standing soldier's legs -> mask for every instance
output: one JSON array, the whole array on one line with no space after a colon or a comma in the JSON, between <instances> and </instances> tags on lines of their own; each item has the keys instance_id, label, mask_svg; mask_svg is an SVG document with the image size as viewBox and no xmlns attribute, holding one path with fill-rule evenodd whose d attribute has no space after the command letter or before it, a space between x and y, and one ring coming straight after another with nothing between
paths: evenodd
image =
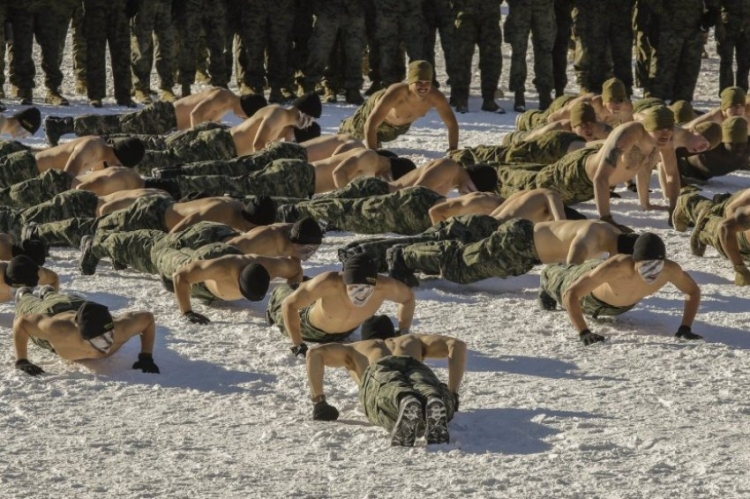
<instances>
[{"instance_id":1,"label":"standing soldier's legs","mask_svg":"<svg viewBox=\"0 0 750 499\"><path fill-rule=\"evenodd\" d=\"M375 4L377 9L376 26L376 35L380 49L380 70L383 87L400 81L399 75L400 71L398 67L399 35L398 31L399 27L399 13L385 8L379 4L379 0L376 0Z\"/></svg>"},{"instance_id":2,"label":"standing soldier's legs","mask_svg":"<svg viewBox=\"0 0 750 499\"><path fill-rule=\"evenodd\" d=\"M674 32L664 32L660 34L658 48L652 53L653 74L654 78L651 87L651 96L659 98L665 101L673 101L677 100L674 92L675 80L680 62L680 56L684 40Z\"/></svg>"},{"instance_id":3,"label":"standing soldier's legs","mask_svg":"<svg viewBox=\"0 0 750 499\"><path fill-rule=\"evenodd\" d=\"M674 97L672 102L679 100L684 100L692 102L696 85L699 77L702 61L701 54L703 50L703 42L701 32L697 29L685 37L679 62L675 76L674 85Z\"/></svg>"},{"instance_id":4,"label":"standing soldier's legs","mask_svg":"<svg viewBox=\"0 0 750 499\"><path fill-rule=\"evenodd\" d=\"M567 58L568 47L571 35L572 18L571 14L572 10L572 0L555 0L554 11L555 9L556 33L554 44L552 51L552 58L554 81L555 97L559 97L563 95L568 82L567 75L567 67L568 63Z\"/></svg>"},{"instance_id":5,"label":"standing soldier's legs","mask_svg":"<svg viewBox=\"0 0 750 499\"><path fill-rule=\"evenodd\" d=\"M76 93L82 95L87 94L86 73L86 40L83 27L84 24L83 9L82 5L78 5L75 9L72 16L71 27L72 48L73 68L76 80Z\"/></svg>"},{"instance_id":6,"label":"standing soldier's legs","mask_svg":"<svg viewBox=\"0 0 750 499\"><path fill-rule=\"evenodd\" d=\"M108 16L106 29L112 69L115 99L119 105L132 105L130 94L132 86L130 63L130 40L128 19L125 10L125 0L112 0Z\"/></svg>"},{"instance_id":7,"label":"standing soldier's legs","mask_svg":"<svg viewBox=\"0 0 750 499\"><path fill-rule=\"evenodd\" d=\"M633 59L633 32L631 18L632 20L633 7L631 2L614 2L612 14L610 17L609 38L611 55L613 64L613 75L624 83L628 96L632 95L633 79L632 61Z\"/></svg>"},{"instance_id":8,"label":"standing soldier's legs","mask_svg":"<svg viewBox=\"0 0 750 499\"><path fill-rule=\"evenodd\" d=\"M365 32L367 39L367 65L369 69L368 76L371 82L371 87L365 92L368 96L375 92L381 88L380 59L380 51L377 34L376 18L377 16L376 8L374 4L375 0L364 0Z\"/></svg>"},{"instance_id":9,"label":"standing soldier's legs","mask_svg":"<svg viewBox=\"0 0 750 499\"><path fill-rule=\"evenodd\" d=\"M8 16L13 28L13 41L10 53L10 83L16 87L16 96L22 100L22 104L30 104L32 99L32 91L34 87L35 67L33 59L34 13L27 7L21 7L17 4L16 8L9 8Z\"/></svg>"},{"instance_id":10,"label":"standing soldier's legs","mask_svg":"<svg viewBox=\"0 0 750 499\"><path fill-rule=\"evenodd\" d=\"M552 0L535 1L531 26L534 55L534 69L535 75L533 83L539 94L539 109L547 109L552 102L551 93L554 86L554 75L552 59L552 52L556 37L556 26Z\"/></svg>"},{"instance_id":11,"label":"standing soldier's legs","mask_svg":"<svg viewBox=\"0 0 750 499\"><path fill-rule=\"evenodd\" d=\"M208 68L212 85L226 88L229 81L229 75L227 67L225 63L224 51L226 35L226 4L225 0L209 0L203 2L203 20L202 24L206 34L206 44L209 54L209 66Z\"/></svg>"},{"instance_id":12,"label":"standing soldier's legs","mask_svg":"<svg viewBox=\"0 0 750 499\"><path fill-rule=\"evenodd\" d=\"M171 2L164 2L159 4L154 21L154 34L155 38L154 51L154 64L160 81L161 99L167 101L175 100L172 91L175 81L174 75L175 67L175 35L172 19Z\"/></svg>"},{"instance_id":13,"label":"standing soldier's legs","mask_svg":"<svg viewBox=\"0 0 750 499\"><path fill-rule=\"evenodd\" d=\"M263 94L265 71L265 51L268 41L268 36L266 28L268 18L270 14L263 3L248 0L245 4L242 13L242 36L247 56L246 77L245 84L255 93Z\"/></svg>"},{"instance_id":14,"label":"standing soldier's legs","mask_svg":"<svg viewBox=\"0 0 750 499\"><path fill-rule=\"evenodd\" d=\"M509 12L505 20L505 42L511 45L511 61L509 83L509 90L515 93L514 110L520 112L525 111L525 86L527 75L526 57L528 48L529 33L531 29L532 11L532 5L528 2L524 2L517 0L509 0ZM534 56L535 62L538 56L536 50Z\"/></svg>"},{"instance_id":15,"label":"standing soldier's legs","mask_svg":"<svg viewBox=\"0 0 750 499\"><path fill-rule=\"evenodd\" d=\"M494 105L494 96L497 89L502 69L502 50L501 46L502 38L502 34L500 26L500 15L498 10L497 15L493 12L483 18L479 28L479 65L481 76L481 90L483 101L483 109L493 111L497 109L486 109L490 102Z\"/></svg>"},{"instance_id":16,"label":"standing soldier's legs","mask_svg":"<svg viewBox=\"0 0 750 499\"><path fill-rule=\"evenodd\" d=\"M153 56L154 48L153 44L155 17L157 12L158 0L141 3L137 14L131 19L131 58L132 80L136 101L146 105L151 103L150 90L150 79L153 62Z\"/></svg>"},{"instance_id":17,"label":"standing soldier's legs","mask_svg":"<svg viewBox=\"0 0 750 499\"><path fill-rule=\"evenodd\" d=\"M322 4L318 4L314 13L315 21L309 43L308 57L306 69L305 86L305 91L313 91L316 84L320 83L326 69L339 30L343 25L342 13L336 12L334 2Z\"/></svg>"},{"instance_id":18,"label":"standing soldier's legs","mask_svg":"<svg viewBox=\"0 0 750 499\"><path fill-rule=\"evenodd\" d=\"M175 22L176 30L179 41L176 45L177 49L177 63L179 71L179 82L182 88L182 97L190 94L191 86L194 82L196 67L196 52L197 40L199 29L199 12L202 5L201 0L187 0L186 2L172 5L179 10L175 13Z\"/></svg>"},{"instance_id":19,"label":"standing soldier's legs","mask_svg":"<svg viewBox=\"0 0 750 499\"><path fill-rule=\"evenodd\" d=\"M343 28L343 41L345 61L344 68L346 97L347 103L360 104L363 102L360 92L363 84L363 78L361 68L363 54L366 45L364 15L362 10L358 9L357 13L352 13L345 18L346 24Z\"/></svg>"},{"instance_id":20,"label":"standing soldier's legs","mask_svg":"<svg viewBox=\"0 0 750 499\"><path fill-rule=\"evenodd\" d=\"M455 75L452 79L451 84L451 98L458 112L466 112L468 108L469 89L471 81L471 67L475 43L476 45L478 27L472 17L460 12L457 15L454 34L454 59Z\"/></svg>"},{"instance_id":21,"label":"standing soldier's legs","mask_svg":"<svg viewBox=\"0 0 750 499\"><path fill-rule=\"evenodd\" d=\"M748 90L748 74L750 71L750 32L743 31L738 37L736 41L736 55L737 61L736 80L735 78L736 85L742 88L747 92Z\"/></svg>"},{"instance_id":22,"label":"standing soldier's legs","mask_svg":"<svg viewBox=\"0 0 750 499\"><path fill-rule=\"evenodd\" d=\"M106 96L106 44L105 25L106 21L105 12L106 7L96 0L84 0L84 15L83 22L86 44L86 80L88 97L90 101L98 101L101 107L101 100Z\"/></svg>"},{"instance_id":23,"label":"standing soldier's legs","mask_svg":"<svg viewBox=\"0 0 750 499\"><path fill-rule=\"evenodd\" d=\"M719 79L719 95L723 89L735 84L734 70L733 66L734 62L735 49L737 49L736 40L739 33L724 29L722 36L716 35L717 41L717 51L720 58ZM737 50L737 55L738 63L741 56L739 50Z\"/></svg>"},{"instance_id":24,"label":"standing soldier's legs","mask_svg":"<svg viewBox=\"0 0 750 499\"><path fill-rule=\"evenodd\" d=\"M293 93L304 93L304 84L306 76L305 72L309 55L309 42L312 35L313 27L313 2L309 2L305 0L295 0L294 13L294 20L291 34L292 40L292 48L289 61L290 73L294 76L293 88L289 89Z\"/></svg>"}]
</instances>

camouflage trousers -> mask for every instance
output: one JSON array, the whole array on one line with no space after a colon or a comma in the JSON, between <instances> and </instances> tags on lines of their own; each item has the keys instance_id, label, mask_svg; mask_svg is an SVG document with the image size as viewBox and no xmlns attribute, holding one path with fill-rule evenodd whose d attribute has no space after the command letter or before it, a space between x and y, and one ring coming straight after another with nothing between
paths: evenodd
<instances>
[{"instance_id":1,"label":"camouflage trousers","mask_svg":"<svg viewBox=\"0 0 750 499\"><path fill-rule=\"evenodd\" d=\"M452 420L455 410L455 401L446 384L442 383L431 369L420 361L408 356L388 356L374 362L367 367L363 373L359 390L359 399L367 417L370 422L391 431L395 425L398 418L400 401L406 396L414 396L424 404L431 398L437 398L443 401L447 410L447 420Z\"/></svg>"},{"instance_id":2,"label":"camouflage trousers","mask_svg":"<svg viewBox=\"0 0 750 499\"><path fill-rule=\"evenodd\" d=\"M724 218L726 206L744 193L740 190L717 204L712 200L701 196L699 192L693 191L682 193L678 196L674 211L676 217L682 217L688 219L688 226L694 226L704 212L708 215Z\"/></svg>"},{"instance_id":3,"label":"camouflage trousers","mask_svg":"<svg viewBox=\"0 0 750 499\"><path fill-rule=\"evenodd\" d=\"M569 95L563 95L556 98L547 109L543 111L537 110L530 110L526 111L517 117L516 124L517 130L522 131L534 130L547 124L547 119L549 115L561 109L571 100L575 98L575 96Z\"/></svg>"},{"instance_id":4,"label":"camouflage trousers","mask_svg":"<svg viewBox=\"0 0 750 499\"><path fill-rule=\"evenodd\" d=\"M229 130L222 128L215 128L208 130L202 130L194 135L191 140L176 145L167 141L169 149L162 151L147 150L141 162L145 167L163 167L181 164L212 160L230 159L236 157L237 153L232 135Z\"/></svg>"},{"instance_id":5,"label":"camouflage trousers","mask_svg":"<svg viewBox=\"0 0 750 499\"><path fill-rule=\"evenodd\" d=\"M17 141L13 140L10 141L6 140L0 140L0 160L7 155L17 152L26 151L30 151L31 148Z\"/></svg>"},{"instance_id":6,"label":"camouflage trousers","mask_svg":"<svg viewBox=\"0 0 750 499\"><path fill-rule=\"evenodd\" d=\"M547 265L543 270L540 277L540 288L549 294L561 307L563 303L562 297L565 291L579 278L602 263L598 260L592 260L579 264L559 264ZM595 318L602 316L616 316L624 313L633 308L635 304L627 306L612 306L600 300L590 293L579 300L584 313Z\"/></svg>"},{"instance_id":7,"label":"camouflage trousers","mask_svg":"<svg viewBox=\"0 0 750 499\"><path fill-rule=\"evenodd\" d=\"M17 208L28 208L39 204L47 200L52 196L70 190L73 180L72 176L62 170L50 169L36 177L25 181L14 184L12 186L0 189L0 205L10 206Z\"/></svg>"},{"instance_id":8,"label":"camouflage trousers","mask_svg":"<svg viewBox=\"0 0 750 499\"><path fill-rule=\"evenodd\" d=\"M238 176L261 170L277 159L283 159L307 161L307 149L293 142L274 142L269 144L263 149L255 153L226 160L210 160L183 165L184 175L192 176L211 175L217 175Z\"/></svg>"},{"instance_id":9,"label":"camouflage trousers","mask_svg":"<svg viewBox=\"0 0 750 499\"><path fill-rule=\"evenodd\" d=\"M22 222L25 224L32 223L43 224L61 221L76 217L89 218L95 218L99 199L93 192L81 190L68 190L54 196L50 199L44 202L27 209L22 212Z\"/></svg>"},{"instance_id":10,"label":"camouflage trousers","mask_svg":"<svg viewBox=\"0 0 750 499\"><path fill-rule=\"evenodd\" d=\"M551 164L563 158L568 152L569 147L576 141L582 142L583 138L573 132L559 131L553 131L528 141L520 141L512 144L497 146L490 146L482 145L475 147L462 149L449 156L464 166L483 163L528 163ZM517 132L523 134L527 132Z\"/></svg>"},{"instance_id":11,"label":"camouflage trousers","mask_svg":"<svg viewBox=\"0 0 750 499\"><path fill-rule=\"evenodd\" d=\"M311 324L309 318L310 311L315 304L311 304L306 307L299 310L300 323L302 338L305 341L322 343L335 342L339 342L344 340L353 333L354 329L338 333L333 333L327 332ZM269 300L266 313L266 318L269 326L277 325L282 335L288 337L283 317L282 308L283 301L287 297L296 289L287 284L281 284L274 289Z\"/></svg>"},{"instance_id":12,"label":"camouflage trousers","mask_svg":"<svg viewBox=\"0 0 750 499\"><path fill-rule=\"evenodd\" d=\"M356 254L365 253L378 265L379 272L384 272L388 270L386 259L386 253L389 248L398 245L408 245L433 241L439 241L454 240L464 244L472 243L483 239L491 235L499 226L499 221L487 215L462 215L449 218L434 225L423 232L415 236L399 238L388 237L354 241L339 250L339 256L342 261Z\"/></svg>"},{"instance_id":13,"label":"camouflage trousers","mask_svg":"<svg viewBox=\"0 0 750 499\"><path fill-rule=\"evenodd\" d=\"M84 218L78 217L67 220L37 225L38 236L50 246L66 246L79 247L82 238L86 235L94 235L99 231L105 232L128 231L143 229L152 229L167 232L167 228L164 221L166 211L175 201L170 197L146 197L136 200L131 206L97 218Z\"/></svg>"},{"instance_id":14,"label":"camouflage trousers","mask_svg":"<svg viewBox=\"0 0 750 499\"><path fill-rule=\"evenodd\" d=\"M174 233L168 233L158 230L150 229L119 232L96 232L92 247L92 253L98 259L108 258L119 268L131 267L141 272L158 275L159 271L154 262L159 259L158 254L163 251L188 249L195 250L212 243L222 242L240 233L226 224L204 221L190 226L182 231Z\"/></svg>"},{"instance_id":15,"label":"camouflage trousers","mask_svg":"<svg viewBox=\"0 0 750 499\"><path fill-rule=\"evenodd\" d=\"M588 147L569 153L557 162L546 166L542 165L506 165L498 168L498 175L501 195L507 197L517 191L539 188L548 188L556 191L560 194L563 204L568 205L587 201L594 198L594 190L593 183L586 173L586 162L591 155L598 153L599 147Z\"/></svg>"},{"instance_id":16,"label":"camouflage trousers","mask_svg":"<svg viewBox=\"0 0 750 499\"><path fill-rule=\"evenodd\" d=\"M703 244L715 248L720 255L728 260L722 241L722 231L724 216L716 213L713 210L703 217L694 230L698 232L698 240ZM740 254L745 261L750 261L750 244L744 231L741 231L736 234Z\"/></svg>"},{"instance_id":17,"label":"camouflage trousers","mask_svg":"<svg viewBox=\"0 0 750 499\"><path fill-rule=\"evenodd\" d=\"M390 194L357 199L345 198L333 198L315 199L298 203L296 209L301 217L308 216L319 222L324 221L339 230L365 234L377 234L390 232L407 235L413 235L424 231L431 226L428 210L445 197L423 186L405 188Z\"/></svg>"},{"instance_id":18,"label":"camouflage trousers","mask_svg":"<svg viewBox=\"0 0 750 499\"><path fill-rule=\"evenodd\" d=\"M76 136L94 135L129 134L163 135L177 128L177 122L174 103L158 101L135 112L120 114L109 115L91 114L74 117L74 130Z\"/></svg>"},{"instance_id":19,"label":"camouflage trousers","mask_svg":"<svg viewBox=\"0 0 750 499\"><path fill-rule=\"evenodd\" d=\"M25 151L25 150L7 155L0 160L0 187L8 187L20 182L31 179L39 175L34 151Z\"/></svg>"},{"instance_id":20,"label":"camouflage trousers","mask_svg":"<svg viewBox=\"0 0 750 499\"><path fill-rule=\"evenodd\" d=\"M376 105L385 93L386 89L383 89L374 93L355 111L354 115L342 121L338 131L339 134L348 134L359 140L365 140L365 124ZM384 121L379 126L377 132L378 146L384 142L390 142L409 131L411 124L399 125L392 125Z\"/></svg>"},{"instance_id":21,"label":"camouflage trousers","mask_svg":"<svg viewBox=\"0 0 750 499\"><path fill-rule=\"evenodd\" d=\"M261 195L300 198L309 198L315 191L315 168L311 164L301 160L294 160L280 159L270 163L262 170L238 176L218 175L190 176L180 176L175 179L177 187L182 195L199 192L204 196L221 196L226 194L241 197L248 195Z\"/></svg>"},{"instance_id":22,"label":"camouflage trousers","mask_svg":"<svg viewBox=\"0 0 750 499\"><path fill-rule=\"evenodd\" d=\"M221 242L216 242L201 247L195 250L187 248L179 249L164 249L160 251L151 253L154 265L163 281L172 282L173 276L180 268L193 262L201 260L208 260L227 255L241 255L242 253L236 248ZM191 284L190 292L191 296L202 300L208 304L221 299L217 297L207 289L204 283Z\"/></svg>"},{"instance_id":23,"label":"camouflage trousers","mask_svg":"<svg viewBox=\"0 0 750 499\"><path fill-rule=\"evenodd\" d=\"M408 246L403 249L404 262L409 269L429 275L441 275L444 279L461 284L466 284L493 277L503 278L525 274L540 262L535 248L533 236L533 223L524 219L511 219L498 227L496 231L486 238L470 244L465 244L455 240L421 243Z\"/></svg>"},{"instance_id":24,"label":"camouflage trousers","mask_svg":"<svg viewBox=\"0 0 750 499\"><path fill-rule=\"evenodd\" d=\"M52 316L65 312L78 310L85 300L81 297L74 295L69 295L56 292L49 292L45 294L44 298L40 298L30 293L25 294L15 303L15 315L18 317L25 315L40 314ZM33 343L42 348L54 352L52 345L45 339L36 338L30 335L29 337Z\"/></svg>"}]
</instances>

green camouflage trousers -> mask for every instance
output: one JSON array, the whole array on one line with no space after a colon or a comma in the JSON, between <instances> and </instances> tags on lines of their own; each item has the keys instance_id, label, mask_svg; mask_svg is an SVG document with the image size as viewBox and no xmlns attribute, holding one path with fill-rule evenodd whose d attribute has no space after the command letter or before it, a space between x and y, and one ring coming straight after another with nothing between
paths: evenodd
<instances>
[{"instance_id":1,"label":"green camouflage trousers","mask_svg":"<svg viewBox=\"0 0 750 499\"><path fill-rule=\"evenodd\" d=\"M550 164L562 159L568 152L569 147L575 142L583 141L582 137L572 132L562 131L553 131L528 141L519 141L508 145L494 146L481 145L476 147L462 149L448 155L453 159L464 166L485 163L498 163L502 164L515 163L527 163ZM524 134L527 132L518 132Z\"/></svg>"},{"instance_id":2,"label":"green camouflage trousers","mask_svg":"<svg viewBox=\"0 0 750 499\"><path fill-rule=\"evenodd\" d=\"M328 192L315 194L312 199L314 200L329 199L346 199L363 198L367 197L390 194L390 185L385 181L376 177L357 177L342 188Z\"/></svg>"},{"instance_id":3,"label":"green camouflage trousers","mask_svg":"<svg viewBox=\"0 0 750 499\"><path fill-rule=\"evenodd\" d=\"M428 211L433 205L445 198L441 195L424 187L419 186L406 188L390 194L358 199L316 199L299 203L295 206L300 216L308 216L319 222L323 221L340 230L366 234L375 234L391 232L399 234L412 235L422 232L431 226L431 222Z\"/></svg>"},{"instance_id":4,"label":"green camouflage trousers","mask_svg":"<svg viewBox=\"0 0 750 499\"><path fill-rule=\"evenodd\" d=\"M517 130L505 134L501 140L501 146L508 146L525 141L526 137L530 134L531 130L525 130L521 131Z\"/></svg>"},{"instance_id":5,"label":"green camouflage trousers","mask_svg":"<svg viewBox=\"0 0 750 499\"><path fill-rule=\"evenodd\" d=\"M270 163L262 170L238 176L218 175L190 176L179 176L175 180L180 192L183 196L193 192L199 192L204 196L221 196L226 194L240 197L248 195L260 195L302 198L308 198L314 193L315 185L315 168L310 163L300 160L279 159Z\"/></svg>"},{"instance_id":6,"label":"green camouflage trousers","mask_svg":"<svg viewBox=\"0 0 750 499\"><path fill-rule=\"evenodd\" d=\"M272 142L259 152L226 160L211 160L183 165L184 174L189 176L214 175L238 176L261 170L275 160L280 159L307 161L307 149L293 142Z\"/></svg>"},{"instance_id":7,"label":"green camouflage trousers","mask_svg":"<svg viewBox=\"0 0 750 499\"><path fill-rule=\"evenodd\" d=\"M20 208L26 208L34 206L47 200L52 196L66 191L71 189L73 178L67 173L61 170L51 169L36 177L25 181L14 184L12 186L0 189L0 204Z\"/></svg>"},{"instance_id":8,"label":"green camouflage trousers","mask_svg":"<svg viewBox=\"0 0 750 499\"><path fill-rule=\"evenodd\" d=\"M446 407L448 421L452 420L455 410L454 398L446 384L442 383L431 369L420 361L408 356L387 356L369 365L363 373L359 390L359 399L367 417L370 422L391 431L395 425L399 415L399 404L402 398L409 396L414 396L424 404L431 398L437 398L443 401Z\"/></svg>"},{"instance_id":9,"label":"green camouflage trousers","mask_svg":"<svg viewBox=\"0 0 750 499\"><path fill-rule=\"evenodd\" d=\"M20 235L23 224L21 221L21 212L20 210L0 205L0 232L10 234L18 238Z\"/></svg>"},{"instance_id":10,"label":"green camouflage trousers","mask_svg":"<svg viewBox=\"0 0 750 499\"><path fill-rule=\"evenodd\" d=\"M78 310L85 300L81 297L74 295L69 295L56 292L48 292L42 299L30 293L25 294L15 303L15 315L18 317L25 315L40 314L51 316L65 312ZM30 335L29 337L33 343L42 348L54 352L53 346L46 340L36 338Z\"/></svg>"},{"instance_id":11,"label":"green camouflage trousers","mask_svg":"<svg viewBox=\"0 0 750 499\"><path fill-rule=\"evenodd\" d=\"M522 131L534 130L547 124L547 119L549 115L561 109L571 100L575 98L575 96L567 95L563 95L556 98L547 109L543 111L537 110L528 110L517 117L516 124L517 130Z\"/></svg>"},{"instance_id":12,"label":"green camouflage trousers","mask_svg":"<svg viewBox=\"0 0 750 499\"><path fill-rule=\"evenodd\" d=\"M557 162L541 168L535 165L525 165L521 166L507 165L498 168L498 175L501 195L507 197L518 191L537 188L548 188L557 191L560 195L564 204L569 205L587 201L594 198L594 190L593 183L586 173L586 162L591 155L596 154L601 146L587 147L567 154Z\"/></svg>"},{"instance_id":13,"label":"green camouflage trousers","mask_svg":"<svg viewBox=\"0 0 750 499\"><path fill-rule=\"evenodd\" d=\"M82 238L86 235L93 235L98 231L106 232L129 231L144 229L153 229L168 232L164 220L166 211L175 201L170 197L147 197L138 199L130 207L96 218L83 218L79 217L57 222L37 225L38 236L50 246L66 246L79 247Z\"/></svg>"},{"instance_id":14,"label":"green camouflage trousers","mask_svg":"<svg viewBox=\"0 0 750 499\"><path fill-rule=\"evenodd\" d=\"M408 245L432 241L454 240L466 244L478 241L491 235L499 227L499 220L487 215L462 215L449 218L434 225L423 232L415 236L399 238L388 237L354 241L338 251L342 260L359 253L365 253L377 264L380 272L388 271L386 260L386 253L389 248L398 245Z\"/></svg>"},{"instance_id":15,"label":"green camouflage trousers","mask_svg":"<svg viewBox=\"0 0 750 499\"><path fill-rule=\"evenodd\" d=\"M128 134L161 135L166 134L177 128L177 122L174 103L158 101L132 113L108 115L92 114L74 117L74 131L76 136L95 135Z\"/></svg>"},{"instance_id":16,"label":"green camouflage trousers","mask_svg":"<svg viewBox=\"0 0 750 499\"><path fill-rule=\"evenodd\" d=\"M343 341L352 334L355 329L338 333L329 333L312 325L309 320L309 314L314 304L311 304L304 308L299 310L300 323L302 339L305 341L323 343ZM282 308L282 304L285 298L291 294L296 289L287 284L279 284L273 291L269 300L266 313L266 318L269 326L277 325L282 335L288 337L284 323Z\"/></svg>"},{"instance_id":17,"label":"green camouflage trousers","mask_svg":"<svg viewBox=\"0 0 750 499\"><path fill-rule=\"evenodd\" d=\"M215 128L208 130L202 130L189 142L175 146L168 143L169 149L162 151L147 150L140 163L149 168L161 167L212 160L230 159L236 156L236 148L230 131L223 128Z\"/></svg>"},{"instance_id":18,"label":"green camouflage trousers","mask_svg":"<svg viewBox=\"0 0 750 499\"><path fill-rule=\"evenodd\" d=\"M35 155L33 151L20 151L7 155L0 159L0 187L8 187L20 182L31 179L39 175Z\"/></svg>"},{"instance_id":19,"label":"green camouflage trousers","mask_svg":"<svg viewBox=\"0 0 750 499\"><path fill-rule=\"evenodd\" d=\"M564 292L579 278L601 264L601 260L590 260L581 264L559 264L547 265L543 270L540 277L540 288L549 294L558 304L563 305L562 297ZM635 304L628 306L612 306L600 300L590 293L579 300L584 313L595 318L602 316L617 316L633 308Z\"/></svg>"},{"instance_id":20,"label":"green camouflage trousers","mask_svg":"<svg viewBox=\"0 0 750 499\"><path fill-rule=\"evenodd\" d=\"M76 217L87 218L92 218L96 217L96 211L98 204L98 197L93 192L72 189L63 192L54 196L49 200L22 211L22 223L27 224L33 222L39 224L43 224L60 221Z\"/></svg>"},{"instance_id":21,"label":"green camouflage trousers","mask_svg":"<svg viewBox=\"0 0 750 499\"><path fill-rule=\"evenodd\" d=\"M342 121L338 131L339 134L348 134L360 140L365 140L365 124L377 103L384 94L387 89L383 89L374 93L355 111L354 115ZM410 129L410 124L396 126L383 121L379 126L377 131L378 145L384 142L389 142L395 140L399 136L404 134Z\"/></svg>"},{"instance_id":22,"label":"green camouflage trousers","mask_svg":"<svg viewBox=\"0 0 750 499\"><path fill-rule=\"evenodd\" d=\"M540 262L534 244L532 222L524 219L511 219L498 227L496 231L486 238L470 244L464 244L455 240L421 243L408 246L403 249L404 262L409 269L429 275L441 275L444 279L461 284L466 284L493 277L503 278L525 274Z\"/></svg>"},{"instance_id":23,"label":"green camouflage trousers","mask_svg":"<svg viewBox=\"0 0 750 499\"><path fill-rule=\"evenodd\" d=\"M16 152L27 151L31 150L31 148L17 141L13 140L10 141L6 140L0 140L0 159L7 155L11 154Z\"/></svg>"},{"instance_id":24,"label":"green camouflage trousers","mask_svg":"<svg viewBox=\"0 0 750 499\"><path fill-rule=\"evenodd\" d=\"M221 242L216 242L201 247L195 250L186 248L180 249L164 249L158 252L151 251L154 265L163 280L172 281L174 273L184 266L196 261L213 259L227 255L241 255L242 253L236 248ZM205 287L204 283L192 284L190 290L191 296L202 300L208 304L219 299Z\"/></svg>"},{"instance_id":25,"label":"green camouflage trousers","mask_svg":"<svg viewBox=\"0 0 750 499\"><path fill-rule=\"evenodd\" d=\"M712 212L701 221L701 225L693 230L698 231L698 240L705 245L711 246L717 250L723 257L728 259L723 247L721 240L721 226L725 216ZM737 240L740 253L744 260L750 261L750 242L747 238L744 231L736 233Z\"/></svg>"}]
</instances>

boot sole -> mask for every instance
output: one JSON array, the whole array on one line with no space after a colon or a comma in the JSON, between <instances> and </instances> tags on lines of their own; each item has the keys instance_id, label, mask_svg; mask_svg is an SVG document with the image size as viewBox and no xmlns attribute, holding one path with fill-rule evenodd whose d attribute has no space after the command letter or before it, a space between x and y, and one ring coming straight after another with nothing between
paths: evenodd
<instances>
[{"instance_id":1,"label":"boot sole","mask_svg":"<svg viewBox=\"0 0 750 499\"><path fill-rule=\"evenodd\" d=\"M397 446L412 447L416 439L420 427L424 424L421 404L416 399L403 405L400 410L398 418L391 434L391 446Z\"/></svg>"},{"instance_id":2,"label":"boot sole","mask_svg":"<svg viewBox=\"0 0 750 499\"><path fill-rule=\"evenodd\" d=\"M447 427L447 410L444 403L439 400L435 400L428 403L425 411L426 429L425 436L428 444L442 444L449 443L450 439Z\"/></svg>"}]
</instances>

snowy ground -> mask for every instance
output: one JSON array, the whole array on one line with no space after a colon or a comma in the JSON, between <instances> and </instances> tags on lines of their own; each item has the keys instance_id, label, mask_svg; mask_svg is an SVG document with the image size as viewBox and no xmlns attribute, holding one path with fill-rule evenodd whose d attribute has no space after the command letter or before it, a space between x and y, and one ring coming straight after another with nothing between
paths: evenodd
<instances>
[{"instance_id":1,"label":"snowy ground","mask_svg":"<svg viewBox=\"0 0 750 499\"><path fill-rule=\"evenodd\" d=\"M563 312L540 312L535 304L539 267L526 276L461 286L438 279L425 279L417 290L414 332L445 333L465 340L470 348L460 411L450 425L451 444L433 447L391 448L384 429L370 426L358 405L355 385L343 371L326 373L328 399L342 411L338 423L313 423L303 362L294 358L277 329L265 326L263 303L240 302L196 309L214 320L208 327L183 323L174 300L154 278L130 271L116 272L105 262L94 277L78 275L75 250L53 250L49 265L61 274L62 288L108 305L116 312L143 309L154 311L158 325L154 357L163 374L150 375L129 369L140 348L135 340L106 362L67 363L45 351L30 346L30 357L48 373L35 379L13 369L12 304L0 304L0 323L7 333L0 338L0 497L310 497L689 498L750 496L749 402L744 390L750 383L750 344L748 290L734 287L732 267L711 248L702 259L690 255L687 235L669 230L663 212L640 212L635 195L622 190L622 199L612 201L615 218L640 230L654 230L666 240L670 257L684 266L701 286L703 301L693 329L706 337L703 342L681 342L672 337L680 322L683 298L671 285L621 317L591 323L594 330L609 337L607 342L584 348ZM461 147L496 142L511 128L515 114L496 115L480 112L476 76L470 114L460 115ZM446 132L433 112L391 147L418 160L441 156L447 145ZM357 236L332 232L307 267L308 275L338 268L336 249ZM697 107L716 105L718 61L712 48L699 83ZM705 187L708 194L750 187L750 175L743 173L717 179ZM326 104L321 122L325 132L333 132L353 106ZM91 112L82 98L74 98L70 109L42 107L44 114ZM72 96L72 75L69 71L64 91ZM445 363L430 363L445 378ZM507 89L508 53L501 86ZM581 211L593 216L593 203L584 204ZM41 130L29 143L44 144ZM394 315L394 305L382 311Z\"/></svg>"}]
</instances>

